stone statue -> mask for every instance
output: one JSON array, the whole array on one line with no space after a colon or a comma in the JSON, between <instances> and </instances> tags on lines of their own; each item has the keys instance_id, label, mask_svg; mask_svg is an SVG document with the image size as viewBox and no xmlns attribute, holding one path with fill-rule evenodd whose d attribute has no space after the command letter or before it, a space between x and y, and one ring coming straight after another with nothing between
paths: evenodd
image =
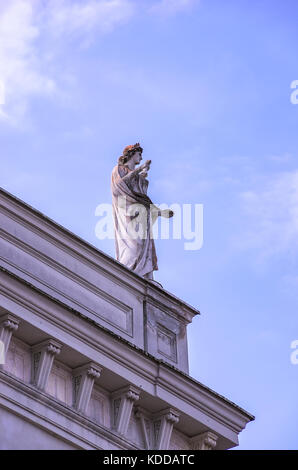
<instances>
[{"instance_id":1,"label":"stone statue","mask_svg":"<svg viewBox=\"0 0 298 470\"><path fill-rule=\"evenodd\" d=\"M147 191L149 183L146 177L150 168L151 160L147 160L144 164L136 167L142 159L142 154L143 150L139 143L125 147L123 155L119 157L118 163L113 169L111 182L115 236L116 259L135 272L147 279L153 279L153 271L158 270L157 259L152 231L152 227L158 216L169 217L173 216L172 210L159 210L147 195Z\"/></svg>"}]
</instances>

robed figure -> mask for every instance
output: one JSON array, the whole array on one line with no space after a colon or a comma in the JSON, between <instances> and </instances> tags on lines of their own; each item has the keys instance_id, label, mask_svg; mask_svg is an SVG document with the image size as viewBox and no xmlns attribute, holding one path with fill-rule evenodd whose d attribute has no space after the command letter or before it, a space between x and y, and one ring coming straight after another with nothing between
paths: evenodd
<instances>
[{"instance_id":1,"label":"robed figure","mask_svg":"<svg viewBox=\"0 0 298 470\"><path fill-rule=\"evenodd\" d=\"M118 164L113 169L111 182L115 237L116 259L123 264L138 274L148 279L153 279L153 271L158 270L157 258L153 236L153 225L158 216L170 217L173 215L172 211L162 210L155 206L147 194L147 191L149 183L146 177L150 168L151 160L147 160L144 164L136 167L142 159L142 154L143 150L139 143L125 147L123 154L118 160Z\"/></svg>"}]
</instances>

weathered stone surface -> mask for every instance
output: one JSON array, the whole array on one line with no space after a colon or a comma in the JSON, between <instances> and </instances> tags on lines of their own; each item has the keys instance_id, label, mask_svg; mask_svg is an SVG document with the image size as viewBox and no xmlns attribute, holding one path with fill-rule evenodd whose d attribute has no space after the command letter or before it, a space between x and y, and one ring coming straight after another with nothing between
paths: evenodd
<instances>
[{"instance_id":1,"label":"weathered stone surface","mask_svg":"<svg viewBox=\"0 0 298 470\"><path fill-rule=\"evenodd\" d=\"M138 144L126 146L123 152L112 172L111 187L114 219L115 237L116 259L141 276L153 280L153 272L158 269L157 259L153 234L153 226L159 216L167 217L168 218L173 216L173 212L168 210L160 210L151 200L147 194L149 182L147 178L151 163L151 160L147 160L143 165L138 166L142 159L142 147Z\"/></svg>"}]
</instances>

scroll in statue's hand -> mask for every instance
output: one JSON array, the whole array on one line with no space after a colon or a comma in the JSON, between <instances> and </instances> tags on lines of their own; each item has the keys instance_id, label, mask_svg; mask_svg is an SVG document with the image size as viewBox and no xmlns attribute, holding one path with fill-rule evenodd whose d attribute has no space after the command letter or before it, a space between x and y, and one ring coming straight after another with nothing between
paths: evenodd
<instances>
[{"instance_id":1,"label":"scroll in statue's hand","mask_svg":"<svg viewBox=\"0 0 298 470\"><path fill-rule=\"evenodd\" d=\"M151 161L152 160L148 160L137 168L139 169L137 170L148 170L150 169Z\"/></svg>"},{"instance_id":2,"label":"scroll in statue's hand","mask_svg":"<svg viewBox=\"0 0 298 470\"><path fill-rule=\"evenodd\" d=\"M140 176L145 177L148 175L148 172L150 168L151 162L151 160L147 160L146 162L138 167L138 171L140 175Z\"/></svg>"}]
</instances>

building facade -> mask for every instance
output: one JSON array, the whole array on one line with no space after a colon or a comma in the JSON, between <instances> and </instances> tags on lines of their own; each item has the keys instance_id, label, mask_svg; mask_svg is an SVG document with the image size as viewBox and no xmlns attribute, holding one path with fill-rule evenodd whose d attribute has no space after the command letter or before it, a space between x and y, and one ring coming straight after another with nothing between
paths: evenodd
<instances>
[{"instance_id":1,"label":"building facade","mask_svg":"<svg viewBox=\"0 0 298 470\"><path fill-rule=\"evenodd\" d=\"M254 417L247 412L189 376L187 341L187 326L199 312L159 286L140 277L113 259L5 191L0 189L0 343L2 350L0 370L0 449L103 449L107 450L164 449L186 450L193 449L227 449L237 446L239 434Z\"/></svg>"}]
</instances>

